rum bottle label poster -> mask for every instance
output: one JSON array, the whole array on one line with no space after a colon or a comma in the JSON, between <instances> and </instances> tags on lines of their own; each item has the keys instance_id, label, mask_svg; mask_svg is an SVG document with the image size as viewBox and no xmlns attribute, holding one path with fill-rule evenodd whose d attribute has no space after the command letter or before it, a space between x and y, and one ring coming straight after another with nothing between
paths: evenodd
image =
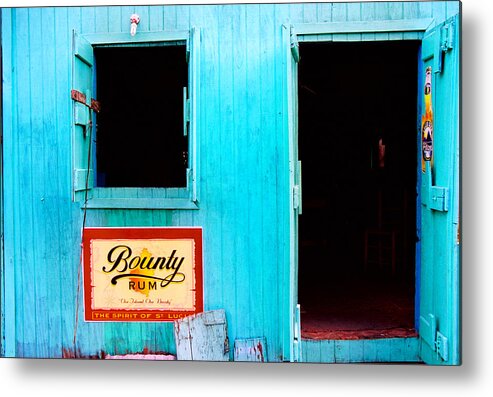
<instances>
[{"instance_id":1,"label":"rum bottle label poster","mask_svg":"<svg viewBox=\"0 0 493 397\"><path fill-rule=\"evenodd\" d=\"M160 228L127 229L95 228L84 230L84 271L85 317L86 321L173 321L179 318L202 311L202 274L201 229L195 228L184 229Z\"/></svg>"},{"instance_id":2,"label":"rum bottle label poster","mask_svg":"<svg viewBox=\"0 0 493 397\"><path fill-rule=\"evenodd\" d=\"M421 129L422 133L422 168L423 174L426 170L426 162L429 162L430 171L433 167L433 122L432 99L432 68L427 66L426 71L424 93L425 111L423 116Z\"/></svg>"}]
</instances>

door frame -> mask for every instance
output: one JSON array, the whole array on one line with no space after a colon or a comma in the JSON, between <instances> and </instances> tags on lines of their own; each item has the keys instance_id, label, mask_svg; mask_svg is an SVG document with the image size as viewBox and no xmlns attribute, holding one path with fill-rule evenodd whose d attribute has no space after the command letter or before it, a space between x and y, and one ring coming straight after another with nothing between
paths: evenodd
<instances>
[{"instance_id":1,"label":"door frame","mask_svg":"<svg viewBox=\"0 0 493 397\"><path fill-rule=\"evenodd\" d=\"M288 20L283 24L284 32L289 25L291 29L291 51L298 42L351 42L355 41L362 42L370 42L375 40L366 39L361 35L368 34L386 33L390 37L386 40L379 41L410 40L422 40L426 31L436 26L436 20L432 18L420 18L418 19L392 20L342 22L314 23L302 23L290 24ZM288 334L290 338L289 357L291 361L303 361L300 325L300 308L298 304L298 242L299 238L297 217L302 211L291 204L289 225L290 229L289 278L290 282L288 287L289 317L288 323L290 328ZM286 83L288 89L283 91L287 94L292 93L293 97L284 99L288 127L286 132L289 145L290 182L289 186L290 194L290 203L296 202L295 189L299 161L298 156L297 142L294 138L298 136L298 117L297 110L298 104L297 87L289 89L289 79ZM288 61L286 77L291 78L290 66ZM301 175L298 175L299 181L301 187ZM420 117L417 113L417 122ZM396 35L401 36L397 40ZM283 40L284 46L287 40ZM291 119L294 112L293 122ZM419 212L418 206L415 211ZM298 78L296 73L296 83ZM419 311L419 301L417 305ZM418 287L419 279L416 284Z\"/></svg>"}]
</instances>

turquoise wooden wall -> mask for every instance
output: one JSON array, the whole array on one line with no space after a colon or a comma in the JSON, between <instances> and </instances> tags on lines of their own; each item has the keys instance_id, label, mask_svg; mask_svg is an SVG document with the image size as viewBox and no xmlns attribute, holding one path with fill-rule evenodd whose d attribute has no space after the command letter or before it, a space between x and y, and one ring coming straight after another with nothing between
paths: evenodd
<instances>
[{"instance_id":1,"label":"turquoise wooden wall","mask_svg":"<svg viewBox=\"0 0 493 397\"><path fill-rule=\"evenodd\" d=\"M138 32L183 29L195 26L202 29L198 134L198 183L200 210L88 210L87 226L202 226L204 233L204 301L206 310L220 308L226 309L230 340L237 338L266 337L268 361L289 360L288 315L283 304L289 293L289 191L287 132L284 128L286 113L283 100L281 24L289 19L292 23L418 18L434 17L439 22L458 13L458 2L407 2L403 3L351 3L182 6L92 7L2 9L4 198L3 219L5 232L4 263L4 352L7 356L30 357L94 356L151 351L175 352L172 323L84 323L82 311L82 291L80 275L81 204L72 202L71 72L72 58L72 28L82 33L128 32L129 18L134 11L141 16Z\"/></svg>"}]
</instances>

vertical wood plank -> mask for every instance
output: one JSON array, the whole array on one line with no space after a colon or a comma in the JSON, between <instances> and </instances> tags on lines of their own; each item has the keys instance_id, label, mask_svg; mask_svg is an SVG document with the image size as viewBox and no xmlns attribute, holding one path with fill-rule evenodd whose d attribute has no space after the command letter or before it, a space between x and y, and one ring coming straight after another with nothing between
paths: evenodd
<instances>
[{"instance_id":1,"label":"vertical wood plank","mask_svg":"<svg viewBox=\"0 0 493 397\"><path fill-rule=\"evenodd\" d=\"M61 276L61 239L53 240L51 236L54 230L59 230L60 223L59 202L51 193L58 191L59 181L58 169L63 167L58 158L58 140L56 122L56 101L51 100L53 93L57 91L57 82L54 65L56 44L41 53L41 73L43 77L40 88L43 107L42 122L43 128L42 132L43 140L42 144L44 163L42 178L46 181L40 198L44 214L42 218L40 231L44 237L42 241L41 255L49 263L44 270L44 274L49 274L46 287L46 301L44 308L47 317L45 325L49 332L46 352L48 357L60 357L62 352L61 343L61 325L59 321L59 312L50 309L54 303L61 301L59 283ZM41 22L42 20L39 48L42 48L42 44L47 42L56 43L55 28L55 8L41 8Z\"/></svg>"},{"instance_id":2,"label":"vertical wood plank","mask_svg":"<svg viewBox=\"0 0 493 397\"><path fill-rule=\"evenodd\" d=\"M17 75L23 78L16 77L18 98L30 98L18 102L17 107L18 133L16 137L16 144L18 148L17 157L17 166L16 170L19 176L18 183L17 197L23 197L24 202L32 202L32 183L30 175L31 149L31 122L30 118L31 112L30 87L31 83L30 64L26 59L29 53L30 44L29 9L15 9L16 31L16 41L15 62L17 69ZM21 206L17 205L16 212L20 215L16 220L16 224L19 230L19 250L16 260L16 282L28 288L23 291L17 287L16 292L16 309L19 313L16 326L18 337L19 349L16 353L21 357L36 356L35 330L36 312L35 305L26 305L25 302L35 302L36 297L35 290L35 271L32 261L32 246L29 240L30 235L28 231L33 230L32 213L30 206Z\"/></svg>"},{"instance_id":3,"label":"vertical wood plank","mask_svg":"<svg viewBox=\"0 0 493 397\"><path fill-rule=\"evenodd\" d=\"M264 337L260 338L236 339L234 345L234 361L255 362L267 362L267 358L266 341Z\"/></svg>"},{"instance_id":4,"label":"vertical wood plank","mask_svg":"<svg viewBox=\"0 0 493 397\"><path fill-rule=\"evenodd\" d=\"M390 19L395 20L399 20L403 19L403 10L404 4L400 2L389 2L389 15ZM402 40L403 38L403 33L399 32L393 32L390 36L389 34L389 39L396 40Z\"/></svg>"},{"instance_id":5,"label":"vertical wood plank","mask_svg":"<svg viewBox=\"0 0 493 397\"><path fill-rule=\"evenodd\" d=\"M190 6L186 5L180 5L176 7L176 26L175 24L176 29L189 29L190 27Z\"/></svg>"},{"instance_id":6,"label":"vertical wood plank","mask_svg":"<svg viewBox=\"0 0 493 397\"><path fill-rule=\"evenodd\" d=\"M348 3L347 6L347 20L350 21L360 21L362 16L361 15L361 3ZM362 34L352 34L348 36L348 40L353 41L361 41Z\"/></svg>"},{"instance_id":7,"label":"vertical wood plank","mask_svg":"<svg viewBox=\"0 0 493 397\"><path fill-rule=\"evenodd\" d=\"M318 22L323 23L332 21L332 3L317 3L317 8Z\"/></svg>"},{"instance_id":8,"label":"vertical wood plank","mask_svg":"<svg viewBox=\"0 0 493 397\"><path fill-rule=\"evenodd\" d=\"M197 224L209 225L203 230L204 252L215 252L217 260L213 262L204 261L204 293L205 311L217 307L222 307L222 293L214 286L222 286L222 281L220 267L223 260L222 251L222 223L221 210L224 191L216 188L219 176L225 172L221 158L221 129L217 127L222 125L219 112L209 110L221 108L221 82L219 57L220 39L218 27L218 14L219 6L210 6L205 9L202 17L204 26L214 26L216 29L202 29L202 47L203 45L201 68L204 83L201 88L202 97L201 106L202 124L204 131L207 131L207 139L199 139L200 152L204 155L199 156L201 175L199 186L201 190L201 204L210 209L205 214L201 211L201 217ZM212 269L219 269L213 272ZM196 23L194 18L192 23Z\"/></svg>"},{"instance_id":9,"label":"vertical wood plank","mask_svg":"<svg viewBox=\"0 0 493 397\"><path fill-rule=\"evenodd\" d=\"M152 31L160 31L164 30L164 6L150 6L149 13L149 30Z\"/></svg>"},{"instance_id":10,"label":"vertical wood plank","mask_svg":"<svg viewBox=\"0 0 493 397\"><path fill-rule=\"evenodd\" d=\"M275 51L275 40L267 40L263 38L275 35L278 30L275 18L275 9L273 5L262 5L260 11L260 26L257 40L260 52L259 82L261 82L259 101L259 121L261 148L261 162L259 166L264 174L258 178L264 182L260 184L258 196L260 200L261 213L258 225L263 234L259 248L263 254L268 252L277 257L278 244L276 237L276 229L268 226L276 223L276 203L277 192L276 188L277 172L276 158L267 154L275 152L277 147L276 142L277 136L275 127L276 123L275 105L276 101L275 83L276 79L276 63L272 55ZM268 348L267 353L270 360L278 360L272 353L280 351L279 343L280 327L282 323L282 312L273 308L279 308L279 300L278 291L271 286L278 283L279 277L276 261L269 255L262 254L257 272L261 275L253 285L257 285L259 289L258 293L262 303L261 313L265 331Z\"/></svg>"},{"instance_id":11,"label":"vertical wood plank","mask_svg":"<svg viewBox=\"0 0 493 397\"><path fill-rule=\"evenodd\" d=\"M290 306L290 226L289 177L289 148L288 144L289 134L285 124L288 118L287 107L287 85L290 80L290 76L288 72L287 57L288 48L283 36L284 29L281 25L289 19L289 8L282 4L275 4L276 24L276 48L275 52L276 66L276 99L275 103L276 125L276 131L280 132L276 138L277 152L279 156L277 163L278 170L276 188L278 203L276 214L278 223L277 236L279 243L277 255L277 266L278 282L281 287L278 292L280 320L282 355L279 360L290 360L292 342L291 335L290 314L292 310Z\"/></svg>"},{"instance_id":12,"label":"vertical wood plank","mask_svg":"<svg viewBox=\"0 0 493 397\"><path fill-rule=\"evenodd\" d=\"M415 19L419 18L419 13L418 4L415 2L405 2L403 5L404 8L403 11L404 18ZM403 35L403 39L408 39L410 40L419 39L419 33L417 32L404 32Z\"/></svg>"},{"instance_id":13,"label":"vertical wood plank","mask_svg":"<svg viewBox=\"0 0 493 397\"><path fill-rule=\"evenodd\" d=\"M137 32L148 32L150 29L150 17L149 6L147 6L141 5L143 6L139 6L135 7L135 13L140 16L140 21L138 25ZM129 18L130 20L130 16L129 14Z\"/></svg>"},{"instance_id":14,"label":"vertical wood plank","mask_svg":"<svg viewBox=\"0 0 493 397\"><path fill-rule=\"evenodd\" d=\"M418 2L419 17L422 18L431 18L433 15L433 10L432 12L433 2L423 1Z\"/></svg>"},{"instance_id":15,"label":"vertical wood plank","mask_svg":"<svg viewBox=\"0 0 493 397\"><path fill-rule=\"evenodd\" d=\"M228 199L236 200L234 187L236 183L235 173L231 159L236 158L234 139L234 96L235 92L234 63L234 40L233 31L238 22L237 18L233 11L234 7L227 5L221 5L218 14L218 26L220 43L219 62L218 66L221 104L219 108L222 120L220 126L221 140L220 144L223 149L220 153L220 161L223 166L223 177L220 185L222 190L222 199L221 203L222 209L221 228L223 232L221 236L222 249L221 262L218 266L221 274L222 304L230 308L235 315L238 306L235 288L237 276L231 258L235 258L236 246L233 230L236 213L232 203ZM237 317L233 315L228 325L231 334L236 336L237 324Z\"/></svg>"},{"instance_id":16,"label":"vertical wood plank","mask_svg":"<svg viewBox=\"0 0 493 397\"><path fill-rule=\"evenodd\" d=\"M299 23L304 21L304 8L305 4L299 3L292 3L288 4L283 5L288 8L288 13L287 20L291 23ZM286 22L286 21L283 21L283 23Z\"/></svg>"},{"instance_id":17,"label":"vertical wood plank","mask_svg":"<svg viewBox=\"0 0 493 397\"><path fill-rule=\"evenodd\" d=\"M460 10L460 2L458 1L451 1L446 3L446 17L447 19L459 14Z\"/></svg>"},{"instance_id":18,"label":"vertical wood plank","mask_svg":"<svg viewBox=\"0 0 493 397\"><path fill-rule=\"evenodd\" d=\"M376 4L373 2L365 2L361 3L361 9L362 19L365 20L374 20L376 14L375 10ZM375 33L363 33L362 36L362 40L367 41L371 41L375 40Z\"/></svg>"},{"instance_id":19,"label":"vertical wood plank","mask_svg":"<svg viewBox=\"0 0 493 397\"><path fill-rule=\"evenodd\" d=\"M109 12L108 7L95 7L95 29L99 32L106 32L110 31L109 28L110 21L109 18Z\"/></svg>"},{"instance_id":20,"label":"vertical wood plank","mask_svg":"<svg viewBox=\"0 0 493 397\"><path fill-rule=\"evenodd\" d=\"M164 29L165 31L169 31L175 29L176 29L177 23L177 6L169 5L164 5L163 8L163 14L164 22L163 20Z\"/></svg>"},{"instance_id":21,"label":"vertical wood plank","mask_svg":"<svg viewBox=\"0 0 493 397\"><path fill-rule=\"evenodd\" d=\"M7 357L15 357L19 331L17 327L16 308L16 265L15 260L18 250L19 232L16 223L15 197L18 186L16 172L17 147L15 138L17 129L16 111L14 107L16 95L15 75L13 74L15 58L13 47L14 43L13 34L15 24L14 17L15 9L0 9L2 21L2 42L3 50L2 54L3 74L2 96L3 102L2 116L3 122L2 128L3 140L2 149L4 153L10 153L9 157L2 155L3 201L4 206L2 211L4 231L5 235L11 238L4 239L3 278L4 286L1 305L3 326L2 335L4 339L2 353Z\"/></svg>"},{"instance_id":22,"label":"vertical wood plank","mask_svg":"<svg viewBox=\"0 0 493 397\"><path fill-rule=\"evenodd\" d=\"M302 341L303 362L312 363L322 363L321 350L321 344L319 341L303 340Z\"/></svg>"},{"instance_id":23,"label":"vertical wood plank","mask_svg":"<svg viewBox=\"0 0 493 397\"><path fill-rule=\"evenodd\" d=\"M110 6L109 8L108 6L108 31L111 32L122 32L122 11L121 7L114 6Z\"/></svg>"},{"instance_id":24,"label":"vertical wood plank","mask_svg":"<svg viewBox=\"0 0 493 397\"><path fill-rule=\"evenodd\" d=\"M81 7L81 21L80 19L81 26L80 33L83 34L93 33L96 32L96 7Z\"/></svg>"},{"instance_id":25,"label":"vertical wood plank","mask_svg":"<svg viewBox=\"0 0 493 397\"><path fill-rule=\"evenodd\" d=\"M390 19L389 10L389 3L385 2L380 2L375 4L375 18L378 20L383 20ZM379 41L380 40L389 40L389 33L375 33L375 40Z\"/></svg>"},{"instance_id":26,"label":"vertical wood plank","mask_svg":"<svg viewBox=\"0 0 493 397\"><path fill-rule=\"evenodd\" d=\"M343 22L347 21L347 3L333 3L332 12L332 21L335 22ZM333 34L333 41L346 41L349 35L345 34Z\"/></svg>"},{"instance_id":27,"label":"vertical wood plank","mask_svg":"<svg viewBox=\"0 0 493 397\"><path fill-rule=\"evenodd\" d=\"M302 12L301 14L303 19L301 20L305 23L314 23L318 22L318 8L316 3L304 3L302 8ZM291 16L294 22L294 20L293 9L292 11L291 9Z\"/></svg>"},{"instance_id":28,"label":"vertical wood plank","mask_svg":"<svg viewBox=\"0 0 493 397\"><path fill-rule=\"evenodd\" d=\"M235 28L233 32L233 82L234 86L233 97L233 129L231 139L232 152L229 166L234 176L233 194L236 200L248 196L247 187L242 181L249 180L248 151L242 150L242 147L247 147L248 132L247 127L248 118L245 112L247 108L247 98L244 94L247 90L247 83L246 46L247 42L246 37L247 33L246 22L246 6L233 7L233 21ZM249 288L244 285L248 284L249 274L246 266L242 265L243 260L239 259L239 266L235 269L236 274L234 288L236 292L236 304L235 311L243 314L237 317L233 323L236 330L244 329L245 335L249 334L252 315L249 305L250 299ZM248 238L235 233L234 242L234 254L239 258L246 258L248 254ZM231 219L236 230L247 230L247 205L236 208L235 217Z\"/></svg>"},{"instance_id":29,"label":"vertical wood plank","mask_svg":"<svg viewBox=\"0 0 493 397\"><path fill-rule=\"evenodd\" d=\"M435 1L437 2L432 2L432 13L433 19L434 17L437 23L437 24L442 22L446 20L446 12L447 2L443 1Z\"/></svg>"}]
</instances>

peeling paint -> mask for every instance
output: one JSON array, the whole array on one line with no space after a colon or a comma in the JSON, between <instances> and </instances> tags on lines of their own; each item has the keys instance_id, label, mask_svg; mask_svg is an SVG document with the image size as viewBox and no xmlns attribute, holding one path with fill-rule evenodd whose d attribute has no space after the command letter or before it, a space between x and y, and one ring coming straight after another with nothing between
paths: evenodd
<instances>
[{"instance_id":1,"label":"peeling paint","mask_svg":"<svg viewBox=\"0 0 493 397\"><path fill-rule=\"evenodd\" d=\"M90 355L86 355L82 354L78 348L75 352L73 349L66 348L62 348L62 358L77 359L101 359L105 357L106 356L105 352L101 350L101 351L95 354Z\"/></svg>"},{"instance_id":2,"label":"peeling paint","mask_svg":"<svg viewBox=\"0 0 493 397\"><path fill-rule=\"evenodd\" d=\"M155 361L172 360L176 360L176 357L172 355L158 354L127 354L123 355L108 355L104 357L105 359L114 360L151 360Z\"/></svg>"},{"instance_id":3,"label":"peeling paint","mask_svg":"<svg viewBox=\"0 0 493 397\"><path fill-rule=\"evenodd\" d=\"M135 352L118 355L114 355L108 354L101 350L98 354L86 355L81 354L80 350L78 348L75 352L73 349L63 348L62 351L62 358L75 359L106 359L113 360L124 359L133 360L150 360L161 361L165 360L167 361L176 360L176 356L173 355L166 352L157 351L155 352L150 351L148 348L144 348L142 352Z\"/></svg>"},{"instance_id":4,"label":"peeling paint","mask_svg":"<svg viewBox=\"0 0 493 397\"><path fill-rule=\"evenodd\" d=\"M264 363L264 358L262 345L260 341L259 341L257 345L257 348L259 352L259 357L262 363L263 361Z\"/></svg>"}]
</instances>

